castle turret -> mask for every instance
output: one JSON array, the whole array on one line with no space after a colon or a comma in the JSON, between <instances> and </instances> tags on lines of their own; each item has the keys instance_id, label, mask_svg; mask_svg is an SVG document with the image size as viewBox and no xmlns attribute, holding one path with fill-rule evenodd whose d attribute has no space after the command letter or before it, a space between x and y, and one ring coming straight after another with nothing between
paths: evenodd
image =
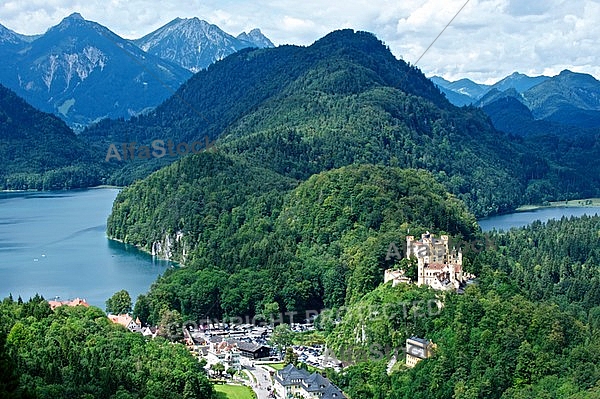
<instances>
[{"instance_id":1,"label":"castle turret","mask_svg":"<svg viewBox=\"0 0 600 399\"><path fill-rule=\"evenodd\" d=\"M412 254L413 249L414 237L415 236L406 236L406 258L410 258Z\"/></svg>"}]
</instances>

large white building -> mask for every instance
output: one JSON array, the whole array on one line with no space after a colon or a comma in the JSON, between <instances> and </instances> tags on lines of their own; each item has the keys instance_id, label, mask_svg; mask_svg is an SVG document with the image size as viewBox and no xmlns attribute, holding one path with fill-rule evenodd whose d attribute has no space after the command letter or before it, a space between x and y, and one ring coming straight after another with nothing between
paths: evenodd
<instances>
[{"instance_id":1,"label":"large white building","mask_svg":"<svg viewBox=\"0 0 600 399\"><path fill-rule=\"evenodd\" d=\"M275 391L279 399L295 398L312 399L346 399L346 396L333 384L326 378L317 372L311 373L303 369L299 369L291 364L289 364L277 372L273 376Z\"/></svg>"},{"instance_id":2,"label":"large white building","mask_svg":"<svg viewBox=\"0 0 600 399\"><path fill-rule=\"evenodd\" d=\"M210 342L206 358L207 362L207 366L218 363L224 364L225 370L231 368L241 371L240 352L236 344L232 344L225 341L218 342Z\"/></svg>"}]
</instances>

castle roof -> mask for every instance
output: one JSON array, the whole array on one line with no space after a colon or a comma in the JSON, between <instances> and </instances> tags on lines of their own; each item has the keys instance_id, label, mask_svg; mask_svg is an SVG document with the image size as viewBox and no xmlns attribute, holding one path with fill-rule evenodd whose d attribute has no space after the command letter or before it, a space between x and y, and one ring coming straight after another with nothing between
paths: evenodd
<instances>
[{"instance_id":1,"label":"castle roof","mask_svg":"<svg viewBox=\"0 0 600 399\"><path fill-rule=\"evenodd\" d=\"M108 314L107 317L114 323L119 324L125 327L129 327L130 323L134 320L133 319L130 315L126 314L112 315L114 314Z\"/></svg>"},{"instance_id":2,"label":"castle roof","mask_svg":"<svg viewBox=\"0 0 600 399\"><path fill-rule=\"evenodd\" d=\"M275 377L283 386L298 385L298 381L302 381L307 378L311 375L306 370L297 368L291 364L289 364L275 374Z\"/></svg>"}]
</instances>

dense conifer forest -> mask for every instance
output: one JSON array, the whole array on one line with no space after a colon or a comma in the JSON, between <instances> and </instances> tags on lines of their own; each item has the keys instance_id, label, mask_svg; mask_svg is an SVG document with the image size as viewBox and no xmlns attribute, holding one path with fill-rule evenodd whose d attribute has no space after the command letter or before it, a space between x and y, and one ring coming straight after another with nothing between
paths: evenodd
<instances>
[{"instance_id":1,"label":"dense conifer forest","mask_svg":"<svg viewBox=\"0 0 600 399\"><path fill-rule=\"evenodd\" d=\"M110 173L110 165L101 163L90 147L76 136L74 132L62 121L53 115L41 112L32 107L10 90L0 85L0 159L2 160L0 168L0 189L37 190L59 190L97 186L105 182Z\"/></svg>"},{"instance_id":2,"label":"dense conifer forest","mask_svg":"<svg viewBox=\"0 0 600 399\"><path fill-rule=\"evenodd\" d=\"M379 287L348 308L340 324L329 326L328 344L349 360L362 360L335 376L336 382L353 398L567 398L571 399L600 397L600 373L598 356L600 341L599 248L600 216L536 223L531 226L491 235L490 245L486 250L472 256L471 268L480 276L477 284L468 287L464 295L448 294L443 297L443 310L412 309L410 304L426 303L436 293L426 289L417 289L402 284L392 288L390 283ZM398 349L401 357L405 339L413 335L425 337L436 342L437 348L432 358L419 362L414 369L399 368L389 376L386 372L386 364L393 354L389 349ZM356 335L364 327L366 336L363 343L356 344ZM410 308L406 314L399 304L407 304Z\"/></svg>"}]
</instances>

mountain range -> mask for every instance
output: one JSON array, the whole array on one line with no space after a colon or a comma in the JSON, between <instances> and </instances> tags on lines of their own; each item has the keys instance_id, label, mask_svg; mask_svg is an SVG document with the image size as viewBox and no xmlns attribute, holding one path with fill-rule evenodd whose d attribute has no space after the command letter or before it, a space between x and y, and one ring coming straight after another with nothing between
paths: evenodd
<instances>
[{"instance_id":1,"label":"mountain range","mask_svg":"<svg viewBox=\"0 0 600 399\"><path fill-rule=\"evenodd\" d=\"M588 197L596 195L600 183L593 163L600 153L597 131L567 129L555 122L535 120L530 110L514 97L509 97L510 104L493 103L481 110L473 107L457 108L415 67L395 58L375 36L366 32L344 30L331 33L308 47L286 45L275 48L245 48L197 73L155 109L128 119L105 119L84 130L77 137L90 149L101 181L118 185L128 185L177 160L178 156L155 157L120 162L114 159L105 161L109 148L127 143L146 145L157 139L178 144L217 139L216 149L300 182L319 172L357 163L366 163L427 169L454 194L465 201L471 211L480 216L510 211L522 203L536 203L563 198ZM518 139L497 131L484 111L502 114L508 125L517 121L536 132L531 139ZM67 23L88 25L85 20L75 17ZM38 187L21 182L6 188Z\"/></svg>"},{"instance_id":2,"label":"mountain range","mask_svg":"<svg viewBox=\"0 0 600 399\"><path fill-rule=\"evenodd\" d=\"M344 30L333 32L308 47L282 46L272 49L244 49L196 74L182 86L175 95L149 113L126 121L105 120L83 131L82 137L103 147L106 154L110 144L132 142L147 145L157 139L189 143L206 138L217 140L217 150L243 158L249 163L301 181L323 171L356 163L368 163L427 169L435 173L451 192L465 201L478 216L509 211L523 203L540 202L565 195L586 197L595 192L598 179L589 168L589 160L594 159L596 147L573 137L561 138L550 147L515 139L496 131L483 111L475 108L457 108L417 69L395 58L373 34ZM165 157L160 159L140 159L123 163L111 182L118 185L127 185L177 159Z\"/></svg>"},{"instance_id":3,"label":"mountain range","mask_svg":"<svg viewBox=\"0 0 600 399\"><path fill-rule=\"evenodd\" d=\"M430 78L454 105L460 106L472 104L477 104L484 96L493 91L504 92L511 89L515 89L518 93L522 93L535 86L549 79L547 76L540 76L532 77L516 72L508 76L491 85L477 83L469 79L465 78L455 81L450 81L438 76L434 76Z\"/></svg>"},{"instance_id":4,"label":"mountain range","mask_svg":"<svg viewBox=\"0 0 600 399\"><path fill-rule=\"evenodd\" d=\"M471 80L466 78L451 82L439 76L434 76L430 78L451 103L458 106L468 105L480 98L489 90L490 86L476 83Z\"/></svg>"},{"instance_id":5,"label":"mountain range","mask_svg":"<svg viewBox=\"0 0 600 399\"><path fill-rule=\"evenodd\" d=\"M251 47L263 48L268 47L274 47L273 43L261 33L259 29L252 30L248 33L244 32L235 37L223 31L217 26L197 18L185 19L176 18L164 26L141 38L133 41L138 47L147 52L178 64L194 73L206 68L216 61L244 48Z\"/></svg>"},{"instance_id":6,"label":"mountain range","mask_svg":"<svg viewBox=\"0 0 600 399\"><path fill-rule=\"evenodd\" d=\"M45 112L54 113L74 128L79 129L104 118L127 118L146 112L155 107L176 91L179 86L195 72L232 53L246 47L273 47L272 43L257 29L241 34L236 38L209 24L196 18L188 19L176 19L154 32L140 39L131 41L117 35L102 25L86 20L78 13L73 13L41 36L22 36L0 25L0 56L5 60L0 67L0 83L11 89L37 108Z\"/></svg>"},{"instance_id":7,"label":"mountain range","mask_svg":"<svg viewBox=\"0 0 600 399\"><path fill-rule=\"evenodd\" d=\"M450 82L439 77L431 77L433 81L453 104L460 106L472 104L482 108L491 117L495 127L511 133L521 135L534 134L550 127L556 131L563 131L562 127L585 129L600 129L600 82L591 75L564 70L558 75L552 77L544 76L531 77L516 72L492 85L478 84L468 79L462 79L454 82ZM548 122L540 124L521 123L523 114L511 121L508 115L512 110L523 109L514 102L520 102L532 114L525 119ZM503 108L506 104L511 104L509 109Z\"/></svg>"}]
</instances>

